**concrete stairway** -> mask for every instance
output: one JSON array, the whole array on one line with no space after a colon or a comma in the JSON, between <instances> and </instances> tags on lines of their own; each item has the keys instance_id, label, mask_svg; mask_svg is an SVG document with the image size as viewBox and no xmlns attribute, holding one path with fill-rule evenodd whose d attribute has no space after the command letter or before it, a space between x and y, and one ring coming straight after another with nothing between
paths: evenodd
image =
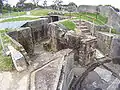
<instances>
[{"instance_id":1,"label":"concrete stairway","mask_svg":"<svg viewBox=\"0 0 120 90\"><path fill-rule=\"evenodd\" d=\"M87 35L91 35L90 31L85 23L85 21L74 21L77 27L83 34Z\"/></svg>"}]
</instances>

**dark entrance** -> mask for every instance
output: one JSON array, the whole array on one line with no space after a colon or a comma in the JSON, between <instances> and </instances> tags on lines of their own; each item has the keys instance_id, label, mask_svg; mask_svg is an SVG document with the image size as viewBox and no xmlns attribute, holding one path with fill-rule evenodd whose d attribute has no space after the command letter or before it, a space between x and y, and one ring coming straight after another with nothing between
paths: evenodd
<instances>
[{"instance_id":1,"label":"dark entrance","mask_svg":"<svg viewBox=\"0 0 120 90\"><path fill-rule=\"evenodd\" d=\"M59 16L53 15L55 16L50 16L52 21L52 22L59 21Z\"/></svg>"}]
</instances>

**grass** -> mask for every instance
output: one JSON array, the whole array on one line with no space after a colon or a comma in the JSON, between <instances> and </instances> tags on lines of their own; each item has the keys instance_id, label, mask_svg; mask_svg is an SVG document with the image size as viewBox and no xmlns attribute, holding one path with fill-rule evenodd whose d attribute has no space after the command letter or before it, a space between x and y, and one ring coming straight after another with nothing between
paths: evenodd
<instances>
[{"instance_id":1,"label":"grass","mask_svg":"<svg viewBox=\"0 0 120 90\"><path fill-rule=\"evenodd\" d=\"M26 17L17 17L19 18L14 18L6 19L2 21L1 20L1 24L3 22L9 22L20 21L33 20L38 19L40 18L36 18Z\"/></svg>"},{"instance_id":2,"label":"grass","mask_svg":"<svg viewBox=\"0 0 120 90\"><path fill-rule=\"evenodd\" d=\"M66 13L65 16L70 16L70 15L77 18L74 19L81 19L89 21L94 23L98 25L103 25L107 23L107 18L99 14L99 16L98 14L96 19L96 13L90 13L86 12L88 13L84 12L80 12L82 13L73 13L69 14L71 13Z\"/></svg>"},{"instance_id":3,"label":"grass","mask_svg":"<svg viewBox=\"0 0 120 90\"><path fill-rule=\"evenodd\" d=\"M39 10L31 10L31 15L36 16L43 16L48 15L49 12L52 12L56 10L46 9L41 9Z\"/></svg>"},{"instance_id":4,"label":"grass","mask_svg":"<svg viewBox=\"0 0 120 90\"><path fill-rule=\"evenodd\" d=\"M57 10L45 9L40 9L38 10L33 10L29 11L31 12L31 15L36 16L43 16L48 15L49 12L52 12ZM24 11L22 12L18 12L6 13L1 16L0 17L1 18L10 17L17 16L26 15L26 12Z\"/></svg>"},{"instance_id":5,"label":"grass","mask_svg":"<svg viewBox=\"0 0 120 90\"><path fill-rule=\"evenodd\" d=\"M70 30L75 30L76 25L71 21L69 20L67 20L59 23L63 24L66 28L68 28Z\"/></svg>"},{"instance_id":6,"label":"grass","mask_svg":"<svg viewBox=\"0 0 120 90\"><path fill-rule=\"evenodd\" d=\"M13 68L13 64L12 60L10 56L3 56L1 52L0 57L0 70L3 70L1 71L6 70L12 70Z\"/></svg>"},{"instance_id":7,"label":"grass","mask_svg":"<svg viewBox=\"0 0 120 90\"><path fill-rule=\"evenodd\" d=\"M13 68L13 64L12 60L10 56L4 56L2 50L3 52L2 47L0 44L0 70L12 70ZM0 34L2 34L2 39L4 43L5 40L5 43L10 43L10 41L8 37L3 34L5 33L9 30L0 30ZM5 48L7 47L5 46L4 46Z\"/></svg>"}]
</instances>

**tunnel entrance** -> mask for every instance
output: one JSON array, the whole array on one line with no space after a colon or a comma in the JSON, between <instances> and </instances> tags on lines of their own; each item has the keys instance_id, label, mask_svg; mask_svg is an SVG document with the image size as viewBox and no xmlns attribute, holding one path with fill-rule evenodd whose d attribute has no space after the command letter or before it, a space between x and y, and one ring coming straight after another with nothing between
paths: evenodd
<instances>
[{"instance_id":1,"label":"tunnel entrance","mask_svg":"<svg viewBox=\"0 0 120 90\"><path fill-rule=\"evenodd\" d=\"M51 15L53 16L50 16L52 22L59 21L59 16L55 15Z\"/></svg>"}]
</instances>

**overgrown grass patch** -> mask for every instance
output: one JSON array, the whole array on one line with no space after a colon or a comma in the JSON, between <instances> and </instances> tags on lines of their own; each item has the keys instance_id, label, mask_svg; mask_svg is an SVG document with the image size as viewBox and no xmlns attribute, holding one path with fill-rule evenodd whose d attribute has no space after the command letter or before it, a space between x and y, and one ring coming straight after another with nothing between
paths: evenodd
<instances>
[{"instance_id":1,"label":"overgrown grass patch","mask_svg":"<svg viewBox=\"0 0 120 90\"><path fill-rule=\"evenodd\" d=\"M12 70L13 68L13 64L12 60L10 56L3 56L1 53L0 56L0 70Z\"/></svg>"},{"instance_id":2,"label":"overgrown grass patch","mask_svg":"<svg viewBox=\"0 0 120 90\"><path fill-rule=\"evenodd\" d=\"M13 68L13 64L12 60L10 56L5 56L3 53L3 48L1 42L0 43L0 70L4 70L2 71L7 70L12 70ZM10 39L6 36L5 36L4 32L5 33L9 30L0 30L1 38L0 39L2 39L3 45L5 49L7 46L3 44L7 43L6 44L10 43Z\"/></svg>"},{"instance_id":3,"label":"overgrown grass patch","mask_svg":"<svg viewBox=\"0 0 120 90\"><path fill-rule=\"evenodd\" d=\"M40 9L38 10L31 10L31 15L38 16L43 16L48 15L49 12L53 12L57 10L45 9Z\"/></svg>"},{"instance_id":4,"label":"overgrown grass patch","mask_svg":"<svg viewBox=\"0 0 120 90\"><path fill-rule=\"evenodd\" d=\"M67 28L70 30L75 30L76 25L71 21L70 20L66 20L66 21L59 22L62 24Z\"/></svg>"},{"instance_id":5,"label":"overgrown grass patch","mask_svg":"<svg viewBox=\"0 0 120 90\"><path fill-rule=\"evenodd\" d=\"M112 29L111 32L111 33L116 34L120 34L120 31L119 33L116 29Z\"/></svg>"},{"instance_id":6,"label":"overgrown grass patch","mask_svg":"<svg viewBox=\"0 0 120 90\"><path fill-rule=\"evenodd\" d=\"M9 22L20 21L33 20L38 19L40 18L36 18L26 17L17 17L19 18L14 18L6 19L2 21L1 20L1 24L3 22Z\"/></svg>"}]
</instances>

